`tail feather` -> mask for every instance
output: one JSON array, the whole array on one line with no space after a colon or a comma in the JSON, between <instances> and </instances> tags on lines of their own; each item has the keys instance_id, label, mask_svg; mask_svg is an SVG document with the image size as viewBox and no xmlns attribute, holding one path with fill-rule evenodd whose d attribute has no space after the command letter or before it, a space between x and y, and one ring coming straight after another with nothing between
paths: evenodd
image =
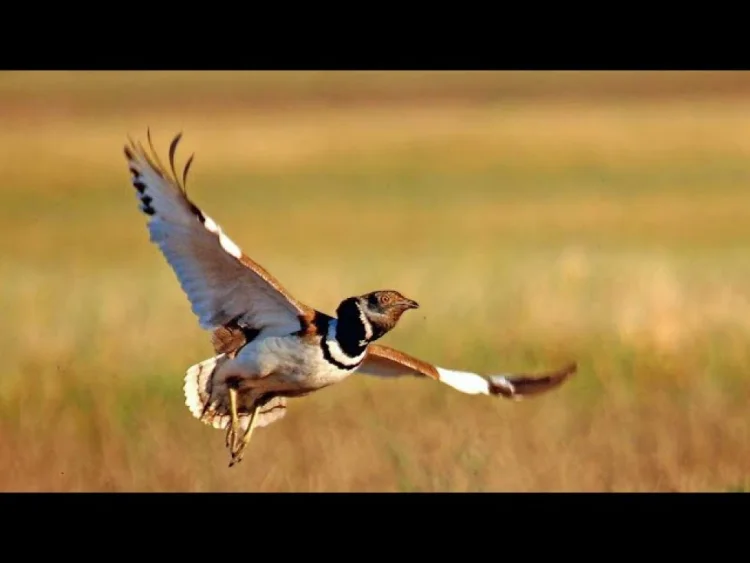
<instances>
[{"instance_id":1,"label":"tail feather","mask_svg":"<svg viewBox=\"0 0 750 563\"><path fill-rule=\"evenodd\" d=\"M229 426L231 419L229 403L228 388L223 380L219 381L215 376L219 367L230 358L225 354L220 354L193 365L187 370L184 379L184 387L185 403L193 416L200 421L217 429L225 429ZM282 397L275 397L269 401L265 402L258 413L257 427L264 427L283 417L286 412L286 399ZM247 429L250 419L250 405L244 403L240 394L238 408L238 414L240 423L243 429Z\"/></svg>"}]
</instances>

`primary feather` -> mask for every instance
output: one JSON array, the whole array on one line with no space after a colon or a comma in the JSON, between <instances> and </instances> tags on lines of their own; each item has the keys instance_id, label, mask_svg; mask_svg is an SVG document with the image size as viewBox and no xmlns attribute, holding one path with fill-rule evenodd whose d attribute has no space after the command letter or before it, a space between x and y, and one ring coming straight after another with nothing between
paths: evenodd
<instances>
[{"instance_id":1,"label":"primary feather","mask_svg":"<svg viewBox=\"0 0 750 563\"><path fill-rule=\"evenodd\" d=\"M214 329L234 321L250 327L259 327L282 334L299 327L298 316L307 313L307 308L292 298L270 274L244 254L213 220L189 200L183 186L191 159L185 168L182 184L178 181L174 172L174 152L180 137L176 136L170 148L170 160L173 176L169 176L153 154L153 161L141 146L136 147L132 142L125 150L133 182L141 202L141 210L149 216L148 225L150 240L157 245L172 268L203 329Z\"/></svg>"}]
</instances>

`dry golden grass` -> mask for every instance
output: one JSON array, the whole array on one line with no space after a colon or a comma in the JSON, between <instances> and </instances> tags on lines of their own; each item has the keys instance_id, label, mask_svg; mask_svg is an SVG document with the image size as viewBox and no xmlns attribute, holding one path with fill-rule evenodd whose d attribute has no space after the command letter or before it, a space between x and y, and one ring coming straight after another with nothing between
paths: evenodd
<instances>
[{"instance_id":1,"label":"dry golden grass","mask_svg":"<svg viewBox=\"0 0 750 563\"><path fill-rule=\"evenodd\" d=\"M0 490L71 491L665 491L736 490L747 488L750 436L747 412L750 323L750 268L745 256L750 238L749 101L686 98L576 101L520 100L486 103L433 99L327 107L300 103L278 108L223 108L210 100L233 79L224 75L214 85L206 79L191 102L164 102L169 80L159 82L159 96L133 77L147 109L111 112L120 78L106 77L53 88L38 75L0 79L0 104L14 91L38 102L42 117L15 115L0 132L0 269L0 304L6 316L0 346L6 369L0 387ZM523 403L468 396L431 382L370 380L360 376L292 404L285 419L258 431L242 465L228 470L222 434L193 420L183 403L182 377L188 366L211 355L208 335L201 332L171 271L148 239L124 166L122 147L126 134L142 137L148 124L164 152L177 129L186 132L180 159L197 152L188 190L243 248L273 272L301 299L330 312L343 296L394 286L422 303L385 341L445 366L481 371L545 369L574 358L580 364L579 376L557 392ZM103 112L54 104L72 93L111 109ZM252 87L252 77L240 77L236 89Z\"/></svg>"}]
</instances>

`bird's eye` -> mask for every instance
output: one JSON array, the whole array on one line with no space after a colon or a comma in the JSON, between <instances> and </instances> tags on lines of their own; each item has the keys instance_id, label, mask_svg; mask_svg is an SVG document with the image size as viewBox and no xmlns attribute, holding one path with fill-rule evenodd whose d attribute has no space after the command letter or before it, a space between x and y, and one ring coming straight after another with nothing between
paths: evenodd
<instances>
[{"instance_id":1,"label":"bird's eye","mask_svg":"<svg viewBox=\"0 0 750 563\"><path fill-rule=\"evenodd\" d=\"M391 299L391 296L387 294L380 296L380 303L384 305L389 303Z\"/></svg>"}]
</instances>

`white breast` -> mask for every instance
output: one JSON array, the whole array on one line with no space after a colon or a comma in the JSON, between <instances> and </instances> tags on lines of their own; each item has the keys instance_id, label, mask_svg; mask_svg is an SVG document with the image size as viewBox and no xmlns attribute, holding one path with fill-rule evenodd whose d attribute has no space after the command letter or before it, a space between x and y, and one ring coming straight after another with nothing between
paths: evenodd
<instances>
[{"instance_id":1,"label":"white breast","mask_svg":"<svg viewBox=\"0 0 750 563\"><path fill-rule=\"evenodd\" d=\"M264 378L274 383L289 383L291 388L300 389L305 388L316 389L339 382L351 374L354 370L341 370L326 360L319 345L307 343L295 336L271 336L255 340L243 348L236 359L236 369L240 370L243 376L252 379Z\"/></svg>"}]
</instances>

